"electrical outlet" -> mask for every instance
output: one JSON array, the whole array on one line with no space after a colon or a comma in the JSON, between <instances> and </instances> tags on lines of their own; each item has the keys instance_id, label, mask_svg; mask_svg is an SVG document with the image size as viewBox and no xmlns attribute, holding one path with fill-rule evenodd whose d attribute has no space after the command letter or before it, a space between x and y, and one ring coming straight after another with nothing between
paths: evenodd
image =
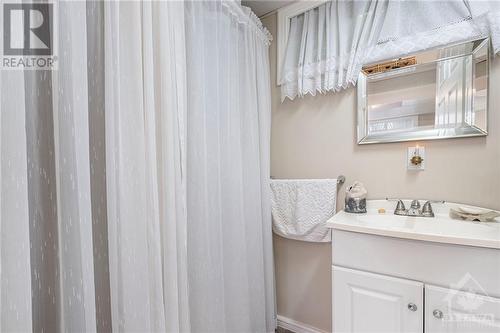
<instances>
[{"instance_id":1,"label":"electrical outlet","mask_svg":"<svg viewBox=\"0 0 500 333\"><path fill-rule=\"evenodd\" d=\"M408 147L407 156L407 169L409 170L413 170L420 171L425 170L425 147L419 146L414 147Z\"/></svg>"}]
</instances>

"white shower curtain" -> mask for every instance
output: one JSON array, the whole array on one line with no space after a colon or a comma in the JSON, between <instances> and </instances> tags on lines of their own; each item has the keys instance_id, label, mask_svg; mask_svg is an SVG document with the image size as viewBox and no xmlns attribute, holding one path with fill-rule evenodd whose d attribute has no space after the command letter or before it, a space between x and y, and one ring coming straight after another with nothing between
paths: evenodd
<instances>
[{"instance_id":1,"label":"white shower curtain","mask_svg":"<svg viewBox=\"0 0 500 333\"><path fill-rule=\"evenodd\" d=\"M274 332L274 298L269 186L270 90L268 53L269 35L250 11L231 2L209 1L205 2L188 2L186 6L186 24L188 89L187 138L187 188L188 250L191 323L194 331L227 332Z\"/></svg>"},{"instance_id":2,"label":"white shower curtain","mask_svg":"<svg viewBox=\"0 0 500 333\"><path fill-rule=\"evenodd\" d=\"M93 266L92 221L90 201L90 187L87 92L86 23L86 2L61 2L59 8L60 24L66 29L58 29L57 40L65 55L60 57L59 70L52 73L15 70L0 70L1 89L0 118L1 134L1 210L0 309L0 332L55 331L96 331L95 295Z\"/></svg>"},{"instance_id":3,"label":"white shower curtain","mask_svg":"<svg viewBox=\"0 0 500 333\"><path fill-rule=\"evenodd\" d=\"M186 86L185 73L184 6L182 2L107 2L105 6L106 90L106 119L108 227L109 242L112 327L118 331L189 331L187 276L185 160L185 129L184 124L186 116L185 93Z\"/></svg>"},{"instance_id":4,"label":"white shower curtain","mask_svg":"<svg viewBox=\"0 0 500 333\"><path fill-rule=\"evenodd\" d=\"M249 10L231 2L209 1L203 2L106 3L106 128L109 238L111 295L113 326L121 331L154 330L208 332L269 332L274 330L274 298L271 231L268 190L269 168L270 95L268 52L269 36Z\"/></svg>"},{"instance_id":5,"label":"white shower curtain","mask_svg":"<svg viewBox=\"0 0 500 333\"><path fill-rule=\"evenodd\" d=\"M10 72L0 72L0 148L1 152L0 175L0 305L0 331L4 332L13 331L32 331L31 319L32 315L31 292L30 255L28 204L27 159L25 127L24 77L22 72L8 71Z\"/></svg>"},{"instance_id":6,"label":"white shower curtain","mask_svg":"<svg viewBox=\"0 0 500 333\"><path fill-rule=\"evenodd\" d=\"M59 71L0 71L0 218L0 331L67 331L272 332L275 327L274 292L271 229L268 192L270 124L270 88L268 54L269 35L252 13L235 2L215 1L101 2L61 1L58 7Z\"/></svg>"}]
</instances>

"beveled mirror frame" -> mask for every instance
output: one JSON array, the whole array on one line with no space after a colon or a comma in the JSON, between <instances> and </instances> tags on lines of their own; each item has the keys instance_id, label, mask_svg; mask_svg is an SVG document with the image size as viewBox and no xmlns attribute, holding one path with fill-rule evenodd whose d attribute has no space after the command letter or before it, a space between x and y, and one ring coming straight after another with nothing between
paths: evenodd
<instances>
[{"instance_id":1,"label":"beveled mirror frame","mask_svg":"<svg viewBox=\"0 0 500 333\"><path fill-rule=\"evenodd\" d=\"M372 134L368 133L368 109L367 86L367 78L371 75L381 75L381 73L373 73L367 74L362 70L358 76L357 87L357 140L358 144L368 144L398 142L424 140L430 140L454 138L465 137L486 136L487 132L489 101L490 77L490 42L489 38L482 38L448 45L433 49L437 50L469 43L477 43L472 52L450 57L445 57L430 61L429 63L437 62L470 55L475 56L483 47L486 48L486 72L488 75L487 79L486 112L486 123L483 129L471 124L467 127L423 129L404 132L377 134ZM472 66L472 107L470 112L474 112L475 103L474 82L476 77L475 70L475 66ZM389 70L387 72L391 73L409 71L407 69L422 64L418 64ZM374 63L364 64L363 69L371 67L377 64L395 61L399 59L388 59ZM405 57L411 57L414 55L434 50L431 49L413 54L405 55Z\"/></svg>"}]
</instances>

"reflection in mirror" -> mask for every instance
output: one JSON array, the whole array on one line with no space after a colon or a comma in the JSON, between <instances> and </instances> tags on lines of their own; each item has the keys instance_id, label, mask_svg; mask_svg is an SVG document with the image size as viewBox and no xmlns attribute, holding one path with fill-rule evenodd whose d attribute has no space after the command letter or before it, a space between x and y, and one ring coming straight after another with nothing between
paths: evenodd
<instances>
[{"instance_id":1,"label":"reflection in mirror","mask_svg":"<svg viewBox=\"0 0 500 333\"><path fill-rule=\"evenodd\" d=\"M471 123L476 127L487 130L487 107L488 85L488 52L487 45L483 45L483 47L477 49L473 56L473 69L475 73L474 77L473 94L473 99L474 104L473 108Z\"/></svg>"},{"instance_id":2,"label":"reflection in mirror","mask_svg":"<svg viewBox=\"0 0 500 333\"><path fill-rule=\"evenodd\" d=\"M488 69L488 39L474 41L419 53L406 58L365 66L358 81L358 143L367 143L388 142L445 138L463 136L486 135L487 121Z\"/></svg>"}]
</instances>

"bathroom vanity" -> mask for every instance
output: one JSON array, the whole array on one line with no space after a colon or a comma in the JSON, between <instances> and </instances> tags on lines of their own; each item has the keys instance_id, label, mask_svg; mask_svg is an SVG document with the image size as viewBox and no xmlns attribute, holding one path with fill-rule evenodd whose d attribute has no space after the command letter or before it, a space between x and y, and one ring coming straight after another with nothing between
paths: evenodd
<instances>
[{"instance_id":1,"label":"bathroom vanity","mask_svg":"<svg viewBox=\"0 0 500 333\"><path fill-rule=\"evenodd\" d=\"M349 214L342 211L330 219L327 224L332 229L333 332L340 332L500 332L500 222L470 222L453 220L448 217L449 209L457 204L434 204L435 217L414 217L393 215L395 203L382 200L368 200L366 214Z\"/></svg>"}]
</instances>

